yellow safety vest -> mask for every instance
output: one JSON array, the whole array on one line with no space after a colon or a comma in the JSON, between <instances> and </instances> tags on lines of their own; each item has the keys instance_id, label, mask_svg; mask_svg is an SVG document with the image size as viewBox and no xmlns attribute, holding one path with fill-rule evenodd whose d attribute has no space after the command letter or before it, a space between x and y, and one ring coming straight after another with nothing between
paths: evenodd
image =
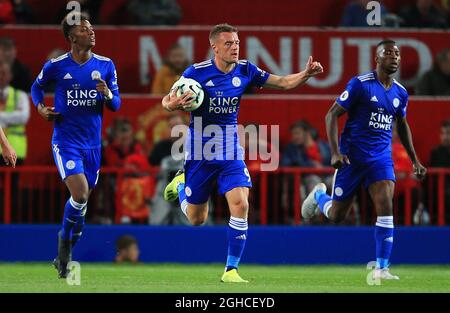
<instances>
[{"instance_id":1,"label":"yellow safety vest","mask_svg":"<svg viewBox=\"0 0 450 313\"><path fill-rule=\"evenodd\" d=\"M15 149L18 159L25 159L27 152L27 144L26 129L25 125L11 125L4 129L6 135L11 146ZM12 112L16 110L16 107L18 98L18 94L17 90L12 87L9 87L7 100L6 105L5 112Z\"/></svg>"}]
</instances>

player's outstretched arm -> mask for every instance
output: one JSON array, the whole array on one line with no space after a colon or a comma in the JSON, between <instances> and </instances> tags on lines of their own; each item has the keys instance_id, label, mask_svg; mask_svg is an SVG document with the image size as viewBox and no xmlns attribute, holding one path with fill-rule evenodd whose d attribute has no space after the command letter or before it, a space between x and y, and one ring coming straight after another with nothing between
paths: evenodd
<instances>
[{"instance_id":1,"label":"player's outstretched arm","mask_svg":"<svg viewBox=\"0 0 450 313\"><path fill-rule=\"evenodd\" d=\"M311 77L323 72L323 68L320 62L314 61L313 60L312 56L310 56L304 70L298 73L284 76L280 76L272 74L270 74L264 86L270 88L286 90L292 89L302 85Z\"/></svg>"},{"instance_id":2,"label":"player's outstretched arm","mask_svg":"<svg viewBox=\"0 0 450 313\"><path fill-rule=\"evenodd\" d=\"M338 118L347 112L341 105L335 102L334 103L327 113L325 118L327 134L332 154L331 163L332 166L337 169L341 168L345 164L351 164L347 156L340 153L338 143Z\"/></svg>"},{"instance_id":3,"label":"player's outstretched arm","mask_svg":"<svg viewBox=\"0 0 450 313\"><path fill-rule=\"evenodd\" d=\"M17 156L15 151L9 143L4 133L2 128L0 128L0 145L2 149L2 155L6 165L10 165L13 167L15 167Z\"/></svg>"},{"instance_id":4,"label":"player's outstretched arm","mask_svg":"<svg viewBox=\"0 0 450 313\"><path fill-rule=\"evenodd\" d=\"M400 140L402 144L405 148L413 164L414 173L418 179L422 179L424 178L427 170L419 161L414 148L413 143L412 136L409 125L407 122L406 117L402 117L397 119L397 129Z\"/></svg>"},{"instance_id":5,"label":"player's outstretched arm","mask_svg":"<svg viewBox=\"0 0 450 313\"><path fill-rule=\"evenodd\" d=\"M171 92L162 99L162 105L164 109L170 112L177 110L180 110L189 109L191 104L191 99L190 99L193 94L191 92L187 92L183 94L178 97L176 95L176 90L172 90Z\"/></svg>"}]
</instances>

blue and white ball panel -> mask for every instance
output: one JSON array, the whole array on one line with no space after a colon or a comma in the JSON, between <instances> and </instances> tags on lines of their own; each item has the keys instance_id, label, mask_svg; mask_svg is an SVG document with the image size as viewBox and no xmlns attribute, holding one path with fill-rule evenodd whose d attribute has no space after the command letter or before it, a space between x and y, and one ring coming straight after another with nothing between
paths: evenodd
<instances>
[{"instance_id":1,"label":"blue and white ball panel","mask_svg":"<svg viewBox=\"0 0 450 313\"><path fill-rule=\"evenodd\" d=\"M392 159L381 159L368 163L358 163L354 162L349 165L345 165L337 171L336 170L332 193L332 199L338 201L343 201L353 197L362 182L366 189L372 184L378 181L387 180L395 181L395 175Z\"/></svg>"},{"instance_id":2,"label":"blue and white ball panel","mask_svg":"<svg viewBox=\"0 0 450 313\"><path fill-rule=\"evenodd\" d=\"M86 149L64 148L60 148L57 144L53 144L53 154L55 163L63 181L69 176L79 174L85 174L88 184L90 190L95 187L98 181L101 158L101 149Z\"/></svg>"},{"instance_id":3,"label":"blue and white ball panel","mask_svg":"<svg viewBox=\"0 0 450 313\"><path fill-rule=\"evenodd\" d=\"M217 179L218 190L222 195L231 190L238 187L246 187L251 188L252 186L250 175L248 170L243 160L227 161L215 160L211 161L201 160L186 160L185 165L185 191L188 203L195 204L202 204L207 202L213 189L214 183Z\"/></svg>"}]
</instances>

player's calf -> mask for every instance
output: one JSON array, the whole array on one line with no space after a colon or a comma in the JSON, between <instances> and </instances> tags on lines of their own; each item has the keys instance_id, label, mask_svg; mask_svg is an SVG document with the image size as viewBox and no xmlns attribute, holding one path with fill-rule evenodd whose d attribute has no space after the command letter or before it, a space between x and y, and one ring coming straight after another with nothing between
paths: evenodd
<instances>
[{"instance_id":1,"label":"player's calf","mask_svg":"<svg viewBox=\"0 0 450 313\"><path fill-rule=\"evenodd\" d=\"M207 202L202 204L188 204L186 201L186 208L183 210L183 206L182 209L188 219L193 226L200 226L205 223L208 217L208 212L209 208Z\"/></svg>"}]
</instances>

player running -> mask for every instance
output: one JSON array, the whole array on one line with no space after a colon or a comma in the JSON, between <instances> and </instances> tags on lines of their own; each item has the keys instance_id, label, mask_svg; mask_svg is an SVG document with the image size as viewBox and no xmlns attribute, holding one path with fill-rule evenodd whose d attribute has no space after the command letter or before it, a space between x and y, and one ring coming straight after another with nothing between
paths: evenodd
<instances>
[{"instance_id":1,"label":"player running","mask_svg":"<svg viewBox=\"0 0 450 313\"><path fill-rule=\"evenodd\" d=\"M228 254L225 271L222 277L221 282L248 282L239 276L237 269L246 243L248 226L247 218L249 206L248 201L249 189L252 185L248 170L243 160L243 148L238 144L237 119L241 96L249 85L276 88L286 90L298 87L306 82L310 77L323 72L322 66L310 57L304 70L298 73L285 76L279 76L267 73L246 60L239 60L239 41L237 28L226 24L214 26L208 38L214 53L214 58L191 66L184 71L183 76L198 81L205 92L205 98L202 105L196 110L191 112L190 130L185 145L186 153L184 171L179 171L170 184L166 187L164 196L167 201L174 201L178 198L183 212L194 226L204 224L208 214L208 199L212 191L213 182L217 181L219 193L225 195L231 215L228 226ZM174 90L163 98L162 105L168 111L190 108L189 93L177 97ZM216 135L211 143L212 135L205 135L206 128L214 125L220 128L222 135ZM212 143L215 149L209 149Z\"/></svg>"},{"instance_id":2,"label":"player running","mask_svg":"<svg viewBox=\"0 0 450 313\"><path fill-rule=\"evenodd\" d=\"M326 185L321 183L316 186L303 202L302 209L302 216L309 219L320 210L328 219L338 222L343 220L351 207L354 195L361 182L367 188L373 202L377 215L375 230L376 252L376 269L374 273L374 279L400 279L390 273L388 268L394 237L393 205L392 203L395 179L391 149L392 125L396 119L399 136L413 164L414 172L417 177L421 179L425 176L426 170L419 161L414 149L410 129L406 119L406 112L408 101L408 94L405 88L392 77L398 70L400 62L400 51L395 42L391 40L385 40L378 44L376 50L376 70L353 78L348 83L346 89L335 102L326 115L326 128L332 152L332 166L336 168L334 184L331 197L326 194ZM338 118L348 112L348 118L341 136L338 149Z\"/></svg>"},{"instance_id":3,"label":"player running","mask_svg":"<svg viewBox=\"0 0 450 313\"><path fill-rule=\"evenodd\" d=\"M65 37L71 46L71 51L47 62L38 76L31 89L32 99L40 115L46 120L54 123L54 130L52 140L52 149L55 162L61 176L70 192L71 196L65 205L62 228L58 235L58 255L54 262L61 279L68 275L67 265L71 260L71 254L72 248L80 238L84 224L88 198L98 179L101 156L101 136L102 118L104 106L113 111L117 111L120 106L120 101L115 67L112 61L108 58L94 54L91 50L95 45L95 34L92 26L85 15L77 13L69 13L62 22L62 29ZM44 86L52 81L56 82L54 101L54 107L47 107L44 103Z\"/></svg>"}]
</instances>

